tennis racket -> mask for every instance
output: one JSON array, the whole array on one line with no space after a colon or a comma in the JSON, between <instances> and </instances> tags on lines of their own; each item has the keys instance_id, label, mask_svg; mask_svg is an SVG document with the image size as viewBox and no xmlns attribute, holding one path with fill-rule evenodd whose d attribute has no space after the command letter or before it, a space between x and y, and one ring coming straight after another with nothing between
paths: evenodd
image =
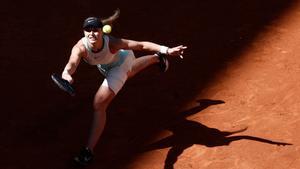
<instances>
[{"instance_id":1,"label":"tennis racket","mask_svg":"<svg viewBox=\"0 0 300 169\"><path fill-rule=\"evenodd\" d=\"M66 80L61 78L62 77L56 74L54 72L51 76L52 79L57 86L62 90L66 92L72 96L75 96L75 90L71 84Z\"/></svg>"}]
</instances>

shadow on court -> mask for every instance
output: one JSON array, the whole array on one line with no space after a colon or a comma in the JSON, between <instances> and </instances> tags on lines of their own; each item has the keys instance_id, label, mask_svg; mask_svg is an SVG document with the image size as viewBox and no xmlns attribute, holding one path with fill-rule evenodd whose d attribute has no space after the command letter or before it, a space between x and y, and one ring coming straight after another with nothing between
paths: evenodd
<instances>
[{"instance_id":1,"label":"shadow on court","mask_svg":"<svg viewBox=\"0 0 300 169\"><path fill-rule=\"evenodd\" d=\"M293 145L289 143L279 142L253 136L245 135L240 135L230 136L247 130L247 128L243 128L239 130L235 131L220 131L219 129L213 128L208 127L198 122L186 119L187 116L198 112L211 105L220 104L224 103L223 101L211 100L199 100L199 106L183 112L183 116L177 118L173 121L167 125L166 130L172 131L172 135L162 139L145 147L143 151L148 151L170 147L165 162L165 169L172 169L179 156L182 154L184 150L194 145L203 145L208 147L225 146L229 146L231 142L242 140L249 140L256 141L264 143L273 144L280 146Z\"/></svg>"}]
</instances>

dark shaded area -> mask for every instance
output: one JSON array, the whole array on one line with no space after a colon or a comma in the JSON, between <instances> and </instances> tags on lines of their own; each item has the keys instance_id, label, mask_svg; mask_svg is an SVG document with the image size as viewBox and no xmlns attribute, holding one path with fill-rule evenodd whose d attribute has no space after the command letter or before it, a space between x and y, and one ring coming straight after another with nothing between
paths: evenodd
<instances>
[{"instance_id":1,"label":"dark shaded area","mask_svg":"<svg viewBox=\"0 0 300 169\"><path fill-rule=\"evenodd\" d=\"M51 81L50 75L54 72L60 72L67 61L72 47L82 35L81 25L84 18L91 15L108 16L117 8L121 8L121 16L119 20L114 26L113 35L139 40L148 40L171 46L183 43L189 47L183 60L175 59L171 61L170 71L162 75L154 65L127 83L110 108L107 127L96 153L96 162L88 168L102 167L111 169L124 167L132 160L131 145L141 145L164 127L162 123L179 116L181 106L193 99L228 62L238 57L240 52L249 45L259 32L264 30L265 26L277 20L292 4L293 0L233 0L221 1L217 0L191 1L148 1L150 2L112 0L106 3L94 0L80 1L55 1L7 1L2 3L0 13L2 23L0 39L1 57L0 65L1 89L1 107L0 134L1 168L11 169L18 168L26 169L41 168L69 168L69 160L85 141L92 116L92 98L102 79L97 69L84 63L81 64L75 77L75 86L78 92L77 96L72 98L58 90Z\"/></svg>"},{"instance_id":2,"label":"dark shaded area","mask_svg":"<svg viewBox=\"0 0 300 169\"><path fill-rule=\"evenodd\" d=\"M172 169L178 158L183 152L186 149L194 145L194 144L207 146L208 147L224 146L228 146L231 142L246 139L244 140L249 140L278 145L278 146L293 145L289 143L279 142L253 136L245 135L239 135L231 136L231 135L245 131L248 128L244 128L236 131L220 131L219 129L213 128L208 127L198 122L186 119L188 116L198 112L212 105L225 103L221 101L207 100L200 100L198 106L182 113L182 115L173 121L169 122L165 128L173 133L172 135L162 139L143 148L142 152L170 147L171 147L167 155L165 162L165 169Z\"/></svg>"}]
</instances>

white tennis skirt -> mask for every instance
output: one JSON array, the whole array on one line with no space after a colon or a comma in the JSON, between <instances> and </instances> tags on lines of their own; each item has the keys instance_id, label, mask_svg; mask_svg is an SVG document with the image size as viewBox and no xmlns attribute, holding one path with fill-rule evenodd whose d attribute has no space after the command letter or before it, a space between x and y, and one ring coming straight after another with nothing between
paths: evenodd
<instances>
[{"instance_id":1,"label":"white tennis skirt","mask_svg":"<svg viewBox=\"0 0 300 169\"><path fill-rule=\"evenodd\" d=\"M97 66L99 70L105 77L104 81L103 81L102 85L105 86L109 87L115 94L117 94L123 86L128 78L128 72L131 71L135 58L135 56L132 50L120 50L117 54L118 58L119 57L118 61L108 64L98 64Z\"/></svg>"}]
</instances>

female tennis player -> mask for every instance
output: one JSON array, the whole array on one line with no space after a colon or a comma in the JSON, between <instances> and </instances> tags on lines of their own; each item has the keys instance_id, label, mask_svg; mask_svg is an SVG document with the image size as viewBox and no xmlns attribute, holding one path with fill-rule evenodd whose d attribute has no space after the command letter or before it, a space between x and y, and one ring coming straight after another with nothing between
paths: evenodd
<instances>
[{"instance_id":1,"label":"female tennis player","mask_svg":"<svg viewBox=\"0 0 300 169\"><path fill-rule=\"evenodd\" d=\"M94 113L93 122L87 144L74 159L78 164L87 165L93 158L93 151L103 131L106 121L106 111L108 106L121 89L128 78L132 77L139 72L150 65L154 64L158 64L164 73L168 68L168 62L167 57L182 57L184 50L188 47L181 45L174 47L169 47L146 41L138 41L114 37L103 33L102 28L105 22L111 24L119 15L114 15L106 20L101 20L96 17L89 17L83 21L83 29L84 35L73 47L68 61L62 73L62 78L73 84L72 74L73 75L82 59L91 65L96 65L105 78L99 88L94 97L93 107ZM146 51L153 54L135 58L133 51Z\"/></svg>"}]
</instances>

